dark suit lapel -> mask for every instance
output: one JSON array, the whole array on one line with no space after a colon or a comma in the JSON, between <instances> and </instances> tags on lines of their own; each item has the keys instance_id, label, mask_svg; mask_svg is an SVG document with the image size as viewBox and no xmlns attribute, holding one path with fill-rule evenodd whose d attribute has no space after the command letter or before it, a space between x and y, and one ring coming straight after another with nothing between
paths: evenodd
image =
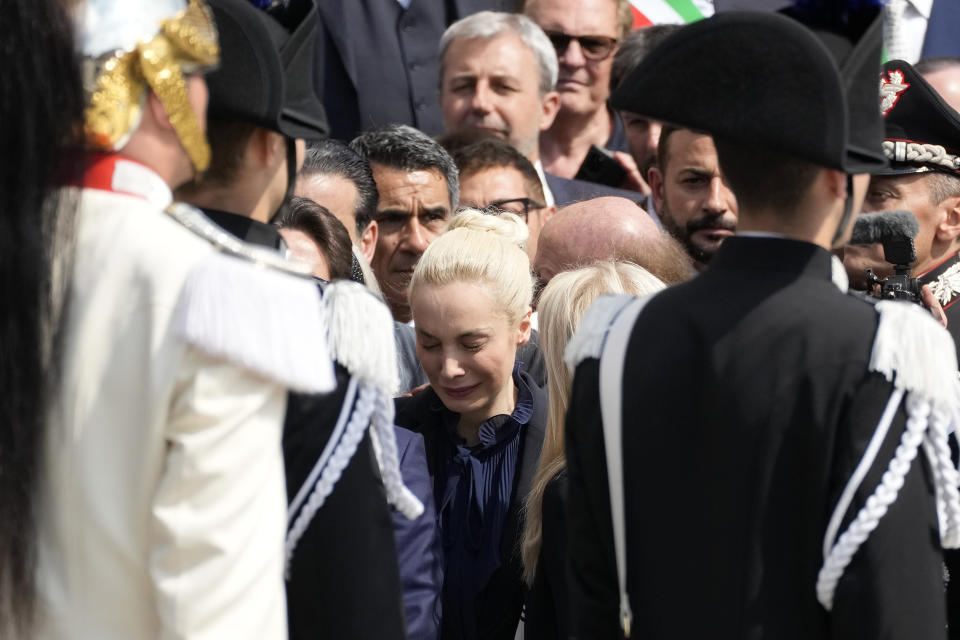
<instances>
[{"instance_id":1,"label":"dark suit lapel","mask_svg":"<svg viewBox=\"0 0 960 640\"><path fill-rule=\"evenodd\" d=\"M960 2L956 0L934 0L928 22L927 29L922 50L921 57L934 57L945 56L960 57L960 38L957 34L960 27Z\"/></svg>"},{"instance_id":2,"label":"dark suit lapel","mask_svg":"<svg viewBox=\"0 0 960 640\"><path fill-rule=\"evenodd\" d=\"M327 38L332 41L339 54L344 69L355 87L357 83L355 62L352 49L347 43L350 31L349 23L366 19L359 10L360 3L355 0L317 0L316 4L322 29L326 32L323 37Z\"/></svg>"}]
</instances>

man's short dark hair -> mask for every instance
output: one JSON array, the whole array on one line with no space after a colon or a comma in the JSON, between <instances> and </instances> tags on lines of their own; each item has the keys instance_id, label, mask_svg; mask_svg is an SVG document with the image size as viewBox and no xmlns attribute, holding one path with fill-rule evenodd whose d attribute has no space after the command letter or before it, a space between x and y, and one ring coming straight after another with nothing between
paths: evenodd
<instances>
[{"instance_id":1,"label":"man's short dark hair","mask_svg":"<svg viewBox=\"0 0 960 640\"><path fill-rule=\"evenodd\" d=\"M623 41L615 54L611 68L610 81L610 91L615 90L649 53L653 49L683 26L670 23L650 26L632 31Z\"/></svg>"},{"instance_id":2,"label":"man's short dark hair","mask_svg":"<svg viewBox=\"0 0 960 640\"><path fill-rule=\"evenodd\" d=\"M351 181L357 190L357 200L354 212L358 237L362 235L373 218L377 209L379 198L377 189L369 163L357 153L341 141L330 139L311 144L307 149L303 165L298 176L302 178L309 178L316 175L335 175Z\"/></svg>"},{"instance_id":3,"label":"man's short dark hair","mask_svg":"<svg viewBox=\"0 0 960 640\"><path fill-rule=\"evenodd\" d=\"M209 117L207 123L206 136L211 149L211 163L200 179L183 186L187 188L197 187L207 184L219 186L228 186L234 182L240 169L245 150L253 133L258 129L257 125L246 121Z\"/></svg>"},{"instance_id":4,"label":"man's short dark hair","mask_svg":"<svg viewBox=\"0 0 960 640\"><path fill-rule=\"evenodd\" d=\"M371 165L378 164L389 168L407 171L437 171L446 179L451 210L457 207L459 199L459 187L457 166L447 151L438 143L422 132L407 125L388 125L388 126L362 134L351 141L350 148L368 161Z\"/></svg>"},{"instance_id":5,"label":"man's short dark hair","mask_svg":"<svg viewBox=\"0 0 960 640\"><path fill-rule=\"evenodd\" d=\"M658 141L657 150L657 165L661 173L665 174L669 155L669 141L672 134L679 130L677 126L665 124L662 128Z\"/></svg>"},{"instance_id":6,"label":"man's short dark hair","mask_svg":"<svg viewBox=\"0 0 960 640\"><path fill-rule=\"evenodd\" d=\"M352 242L346 228L328 209L307 198L295 197L291 199L290 207L283 211L274 223L279 229L287 228L303 232L315 242L327 261L332 280L350 279L352 271Z\"/></svg>"},{"instance_id":7,"label":"man's short dark hair","mask_svg":"<svg viewBox=\"0 0 960 640\"><path fill-rule=\"evenodd\" d=\"M915 70L922 75L939 71L951 68L960 67L960 58L945 56L940 57L932 57L922 59L913 65Z\"/></svg>"},{"instance_id":8,"label":"man's short dark hair","mask_svg":"<svg viewBox=\"0 0 960 640\"><path fill-rule=\"evenodd\" d=\"M764 146L747 144L715 137L714 142L717 150L719 166L737 199L741 209L756 210L769 209L782 211L786 214L796 209L798 203L803 201L821 169L818 165L786 155Z\"/></svg>"},{"instance_id":9,"label":"man's short dark hair","mask_svg":"<svg viewBox=\"0 0 960 640\"><path fill-rule=\"evenodd\" d=\"M464 144L458 144L456 139L451 139L448 149L457 165L461 176L469 176L484 170L503 167L515 169L521 173L531 197L539 202L544 204L544 192L539 176L534 166L527 158L508 142L495 137L475 137Z\"/></svg>"}]
</instances>

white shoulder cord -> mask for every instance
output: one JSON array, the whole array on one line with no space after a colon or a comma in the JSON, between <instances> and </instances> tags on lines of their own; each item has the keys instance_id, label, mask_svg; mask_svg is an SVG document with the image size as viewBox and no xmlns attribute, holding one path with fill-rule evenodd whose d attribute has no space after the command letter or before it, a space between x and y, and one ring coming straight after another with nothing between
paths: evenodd
<instances>
[{"instance_id":1,"label":"white shoulder cord","mask_svg":"<svg viewBox=\"0 0 960 640\"><path fill-rule=\"evenodd\" d=\"M286 569L288 577L290 563L297 545L317 513L333 490L342 473L353 457L369 424L372 444L384 484L388 503L392 504L407 518L413 520L423 513L424 507L418 498L404 485L399 467L398 452L393 424L393 401L378 385L351 377L338 420L329 441L288 509L288 526L292 522L286 537Z\"/></svg>"},{"instance_id":2,"label":"white shoulder cord","mask_svg":"<svg viewBox=\"0 0 960 640\"><path fill-rule=\"evenodd\" d=\"M345 403L341 411L341 417L345 411L350 416L339 442L332 436L326 447L335 447L320 475L319 479L313 487L302 509L295 519L286 536L285 549L286 564L285 569L288 578L293 554L300 539L306 531L317 511L321 508L353 456L362 440L373 413L376 397L379 391L376 386L361 381L355 405L351 414L351 404ZM313 470L319 469L319 459ZM304 487L311 486L305 483Z\"/></svg>"},{"instance_id":3,"label":"white shoulder cord","mask_svg":"<svg viewBox=\"0 0 960 640\"><path fill-rule=\"evenodd\" d=\"M287 518L289 524L297 513L310 492L310 488L314 486L320 474L326 467L327 462L341 439L353 406L358 390L358 378L350 377L335 427L321 454L317 460L288 507Z\"/></svg>"},{"instance_id":4,"label":"white shoulder cord","mask_svg":"<svg viewBox=\"0 0 960 640\"><path fill-rule=\"evenodd\" d=\"M424 504L404 485L399 465L399 456L394 427L394 402L386 393L381 391L376 398L376 407L371 424L371 439L384 484L388 503L394 506L409 520L417 519L424 511Z\"/></svg>"},{"instance_id":5,"label":"white shoulder cord","mask_svg":"<svg viewBox=\"0 0 960 640\"><path fill-rule=\"evenodd\" d=\"M636 320L649 298L641 298L632 302L619 313L608 332L600 361L599 378L600 403L611 510L620 603L620 623L625 637L629 638L631 633L632 613L626 588L625 508L623 478L622 427L622 405L623 373L627 347Z\"/></svg>"},{"instance_id":6,"label":"white shoulder cord","mask_svg":"<svg viewBox=\"0 0 960 640\"><path fill-rule=\"evenodd\" d=\"M938 343L947 333L940 328L933 332L925 331L922 323L931 321L909 305L898 303L878 303L881 319L871 358L871 370L881 373L889 380L896 380L891 397L864 455L844 490L831 518L824 539L824 563L819 573L816 588L818 600L828 611L832 609L836 587L846 568L859 548L868 538L897 496L921 444L929 461L934 482L941 543L943 548L960 548L960 476L951 459L948 438L957 416L958 390L956 375L952 373L957 361L940 362L944 370L930 363L950 360L954 354L952 342ZM886 436L895 413L906 395L907 422L900 443L879 484L844 533L836 538L839 526ZM921 321L911 320L919 313ZM939 360L931 358L931 354L939 355Z\"/></svg>"}]
</instances>

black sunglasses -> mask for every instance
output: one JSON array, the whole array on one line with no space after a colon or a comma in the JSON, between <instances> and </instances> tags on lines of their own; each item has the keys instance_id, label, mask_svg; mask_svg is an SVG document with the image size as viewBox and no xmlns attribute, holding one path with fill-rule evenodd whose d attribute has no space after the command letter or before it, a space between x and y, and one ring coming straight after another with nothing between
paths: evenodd
<instances>
[{"instance_id":1,"label":"black sunglasses","mask_svg":"<svg viewBox=\"0 0 960 640\"><path fill-rule=\"evenodd\" d=\"M548 37L556 51L558 57L564 55L572 39L577 41L585 58L592 61L604 60L611 55L619 41L618 39L604 36L583 35L579 36L567 34L562 32L546 31Z\"/></svg>"}]
</instances>

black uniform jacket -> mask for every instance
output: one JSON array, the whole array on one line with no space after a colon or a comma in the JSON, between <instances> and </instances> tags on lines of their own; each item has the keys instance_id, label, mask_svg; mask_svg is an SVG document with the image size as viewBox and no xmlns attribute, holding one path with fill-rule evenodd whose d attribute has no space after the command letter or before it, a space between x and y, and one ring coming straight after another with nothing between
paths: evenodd
<instances>
[{"instance_id":1,"label":"black uniform jacket","mask_svg":"<svg viewBox=\"0 0 960 640\"><path fill-rule=\"evenodd\" d=\"M954 340L957 351L958 361L960 361L960 252L918 277L922 284L929 284L932 288L943 306L948 322L947 328ZM960 550L952 549L945 551L945 561L948 571L948 616L951 640L960 640ZM958 454L954 446L954 460Z\"/></svg>"},{"instance_id":2,"label":"black uniform jacket","mask_svg":"<svg viewBox=\"0 0 960 640\"><path fill-rule=\"evenodd\" d=\"M569 630L568 587L567 572L568 556L567 533L568 520L567 513L567 470L562 470L550 480L544 490L541 513L542 523L541 544L534 581L528 595L525 613L524 640L566 640L570 637Z\"/></svg>"},{"instance_id":3,"label":"black uniform jacket","mask_svg":"<svg viewBox=\"0 0 960 640\"><path fill-rule=\"evenodd\" d=\"M513 640L521 612L524 593L519 545L523 526L523 510L540 458L546 420L546 394L527 376L527 381L534 395L533 413L525 430L518 456L518 466L515 476L515 485L503 530L500 549L501 565L493 574L477 598L476 612L480 624L477 637L482 639ZM414 396L396 399L397 410L395 420L398 425L423 435L431 480L436 488L435 474L443 472L449 450L448 439L442 420L443 413L435 409L441 402L433 389L428 389ZM448 628L441 623L441 637L445 640L457 640Z\"/></svg>"},{"instance_id":4,"label":"black uniform jacket","mask_svg":"<svg viewBox=\"0 0 960 640\"><path fill-rule=\"evenodd\" d=\"M893 387L881 376L867 371L878 315L872 306L841 292L831 281L831 254L813 245L785 239L733 237L725 242L707 269L692 281L665 290L650 301L633 327L623 379L623 452L626 512L627 582L636 638L896 639L944 638L946 621L942 567L932 484L923 453L914 460L898 497L847 568L837 587L832 614L818 604L815 589L828 519L875 429ZM567 425L572 613L579 640L618 637L618 598L598 390L598 360L586 359L577 367ZM841 527L841 533L878 484L904 431L905 413L902 405Z\"/></svg>"},{"instance_id":5,"label":"black uniform jacket","mask_svg":"<svg viewBox=\"0 0 960 640\"><path fill-rule=\"evenodd\" d=\"M300 540L292 558L287 588L289 635L291 639L311 639L315 637L402 640L405 636L399 572L391 515L368 433L364 437L334 488ZM284 427L283 442L288 500L294 498L322 452L336 425L349 380L347 371L337 364L337 390L327 395L289 393ZM205 214L222 227L247 242L273 248L284 246L276 228L235 214L206 210Z\"/></svg>"}]
</instances>

